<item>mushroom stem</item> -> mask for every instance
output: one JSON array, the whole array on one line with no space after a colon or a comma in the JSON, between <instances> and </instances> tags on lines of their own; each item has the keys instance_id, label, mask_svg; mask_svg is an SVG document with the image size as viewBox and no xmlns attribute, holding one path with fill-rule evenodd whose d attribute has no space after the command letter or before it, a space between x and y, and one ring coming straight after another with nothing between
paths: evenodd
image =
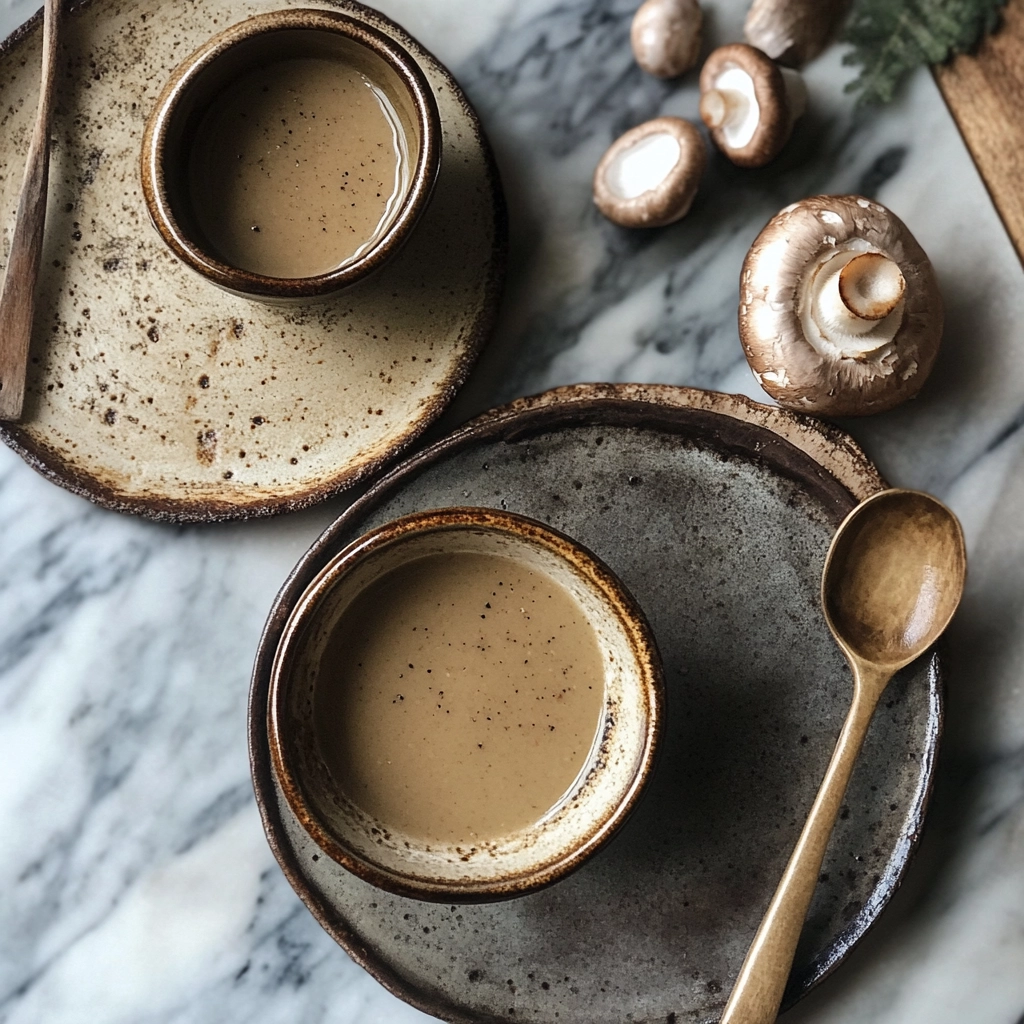
<instances>
[{"instance_id":1,"label":"mushroom stem","mask_svg":"<svg viewBox=\"0 0 1024 1024\"><path fill-rule=\"evenodd\" d=\"M823 337L837 349L842 356L853 358L864 357L888 343L900 323L882 325L880 321L897 312L896 320L902 320L900 305L905 287L904 278L895 262L882 254L871 252L852 255L848 252L837 254L819 269L812 284L812 315Z\"/></svg>"},{"instance_id":2,"label":"mushroom stem","mask_svg":"<svg viewBox=\"0 0 1024 1024\"><path fill-rule=\"evenodd\" d=\"M842 268L838 276L838 290L841 301L854 316L871 321L877 321L889 315L896 307L902 298L905 290L905 280L897 264L881 253L867 252L855 257Z\"/></svg>"},{"instance_id":3,"label":"mushroom stem","mask_svg":"<svg viewBox=\"0 0 1024 1024\"><path fill-rule=\"evenodd\" d=\"M709 128L720 128L739 124L745 119L749 110L748 98L740 91L733 89L721 89L715 88L703 93L700 100L700 117Z\"/></svg>"},{"instance_id":4,"label":"mushroom stem","mask_svg":"<svg viewBox=\"0 0 1024 1024\"><path fill-rule=\"evenodd\" d=\"M728 61L722 71L706 84L702 82L700 109L702 120L713 131L720 131L729 147L738 149L748 145L757 130L761 115L761 109L758 101L756 84L751 74L737 64Z\"/></svg>"}]
</instances>

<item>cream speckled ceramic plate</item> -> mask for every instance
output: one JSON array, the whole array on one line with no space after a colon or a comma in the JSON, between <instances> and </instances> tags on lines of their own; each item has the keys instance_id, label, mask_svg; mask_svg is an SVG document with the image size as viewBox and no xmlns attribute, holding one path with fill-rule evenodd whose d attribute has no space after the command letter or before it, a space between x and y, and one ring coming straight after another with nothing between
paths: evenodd
<instances>
[{"instance_id":1,"label":"cream speckled ceramic plate","mask_svg":"<svg viewBox=\"0 0 1024 1024\"><path fill-rule=\"evenodd\" d=\"M352 2L241 0L180 4L157 0L86 0L68 18L54 122L49 206L24 421L0 428L0 436L48 478L107 507L166 520L195 521L261 516L306 506L359 481L402 451L439 415L465 377L493 321L505 262L504 209L497 172L475 115L449 73L405 32L377 13ZM318 304L272 306L229 295L192 273L166 248L148 218L139 181L139 152L146 119L172 68L217 31L246 17L287 6L336 7L390 35L416 57L435 91L443 127L442 167L431 204L404 249L374 277L337 298ZM0 217L5 262L38 92L41 34L38 16L0 46Z\"/></svg>"}]
</instances>

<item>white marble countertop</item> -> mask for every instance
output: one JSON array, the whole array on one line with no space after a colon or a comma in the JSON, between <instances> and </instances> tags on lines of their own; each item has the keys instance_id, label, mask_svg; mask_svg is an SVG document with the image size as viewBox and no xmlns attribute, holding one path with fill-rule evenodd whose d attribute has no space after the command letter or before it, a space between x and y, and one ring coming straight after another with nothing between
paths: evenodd
<instances>
[{"instance_id":1,"label":"white marble countertop","mask_svg":"<svg viewBox=\"0 0 1024 1024\"><path fill-rule=\"evenodd\" d=\"M925 838L901 891L850 960L785 1018L794 1024L1022 1024L1024 1015L1024 559L1024 275L930 75L920 72L895 106L855 117L841 87L850 76L835 49L810 67L811 113L774 169L745 175L716 161L690 218L662 232L629 235L601 221L589 202L592 167L614 134L657 113L697 114L693 77L673 88L646 78L632 65L626 40L632 0L385 0L379 5L449 64L477 106L498 154L511 212L512 260L500 329L446 422L520 394L582 380L667 382L762 396L736 338L737 275L743 254L766 219L793 199L816 192L863 192L890 206L908 223L935 263L949 308L943 352L920 398L893 413L847 425L892 482L931 490L950 503L965 523L970 553L969 593L951 631L947 729ZM266 845L253 799L246 753L245 707L252 654L271 599L296 559L344 505L341 501L277 520L207 528L172 528L104 512L50 484L0 447L0 1021L4 1024L406 1023L427 1018L393 998L345 957L293 894ZM738 38L743 0L705 0L716 38ZM0 34L30 15L33 2L1 1Z\"/></svg>"}]
</instances>

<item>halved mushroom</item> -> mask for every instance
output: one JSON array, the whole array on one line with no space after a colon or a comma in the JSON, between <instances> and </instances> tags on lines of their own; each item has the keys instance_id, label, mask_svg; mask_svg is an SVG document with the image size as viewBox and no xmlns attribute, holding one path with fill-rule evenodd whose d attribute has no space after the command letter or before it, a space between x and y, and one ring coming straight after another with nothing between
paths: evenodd
<instances>
[{"instance_id":1,"label":"halved mushroom","mask_svg":"<svg viewBox=\"0 0 1024 1024\"><path fill-rule=\"evenodd\" d=\"M705 144L697 128L687 120L665 116L648 121L626 132L610 146L597 166L593 182L594 201L602 213L613 222L626 227L659 227L682 218L690 208L706 163L707 155Z\"/></svg>"},{"instance_id":2,"label":"halved mushroom","mask_svg":"<svg viewBox=\"0 0 1024 1024\"><path fill-rule=\"evenodd\" d=\"M714 50L705 62L700 75L700 113L716 144L730 160L740 166L757 167L768 163L779 153L791 134L793 125L806 108L806 88L798 72L781 68L760 50L745 44L730 44Z\"/></svg>"},{"instance_id":3,"label":"halved mushroom","mask_svg":"<svg viewBox=\"0 0 1024 1024\"><path fill-rule=\"evenodd\" d=\"M747 42L763 51L776 62L792 67L801 67L819 54L828 43L839 20L847 6L846 0L753 0L745 21L744 34Z\"/></svg>"},{"instance_id":4,"label":"halved mushroom","mask_svg":"<svg viewBox=\"0 0 1024 1024\"><path fill-rule=\"evenodd\" d=\"M700 50L703 16L698 0L645 0L634 16L631 27L631 44L636 61L645 72L660 78L675 78L696 65Z\"/></svg>"},{"instance_id":5,"label":"halved mushroom","mask_svg":"<svg viewBox=\"0 0 1024 1024\"><path fill-rule=\"evenodd\" d=\"M815 196L786 207L763 228L744 260L740 282L739 333L749 364L764 389L783 407L821 415L852 416L884 411L914 396L925 382L937 355L944 322L940 292L930 261L903 222L885 207L858 196Z\"/></svg>"}]
</instances>

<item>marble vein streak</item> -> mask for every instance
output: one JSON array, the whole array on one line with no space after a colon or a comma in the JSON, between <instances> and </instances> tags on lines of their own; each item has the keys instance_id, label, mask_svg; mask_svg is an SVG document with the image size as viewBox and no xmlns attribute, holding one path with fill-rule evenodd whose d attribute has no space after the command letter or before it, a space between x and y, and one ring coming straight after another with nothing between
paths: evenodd
<instances>
[{"instance_id":1,"label":"marble vein streak","mask_svg":"<svg viewBox=\"0 0 1024 1024\"><path fill-rule=\"evenodd\" d=\"M949 727L926 838L904 889L848 964L787 1017L797 1024L1024 1024L1024 337L1024 290L1020 267L930 77L922 72L891 109L857 115L842 88L849 75L835 50L810 67L811 108L779 163L761 172L740 172L716 156L689 218L667 229L633 234L604 223L590 202L590 175L600 153L621 130L661 112L695 117L698 100L692 78L671 86L644 77L631 63L626 41L633 3L621 0L388 0L380 5L455 69L492 135L509 197L513 250L501 328L447 422L518 394L579 380L658 380L762 396L741 355L735 331L738 272L743 254L769 215L806 193L859 191L877 197L904 218L933 258L947 299L948 327L938 367L919 399L898 411L849 426L894 482L929 488L950 501L965 523L972 557L969 591L950 638ZM0 1024L403 1024L427 1018L391 997L340 952L293 895L266 846L251 796L245 746L245 703L252 653L270 600L296 558L338 511L338 503L276 521L207 529L170 529L102 512L48 484L3 448L0 464ZM714 41L739 37L744 0L706 2ZM29 16L34 3L0 0L0 32Z\"/></svg>"}]
</instances>

